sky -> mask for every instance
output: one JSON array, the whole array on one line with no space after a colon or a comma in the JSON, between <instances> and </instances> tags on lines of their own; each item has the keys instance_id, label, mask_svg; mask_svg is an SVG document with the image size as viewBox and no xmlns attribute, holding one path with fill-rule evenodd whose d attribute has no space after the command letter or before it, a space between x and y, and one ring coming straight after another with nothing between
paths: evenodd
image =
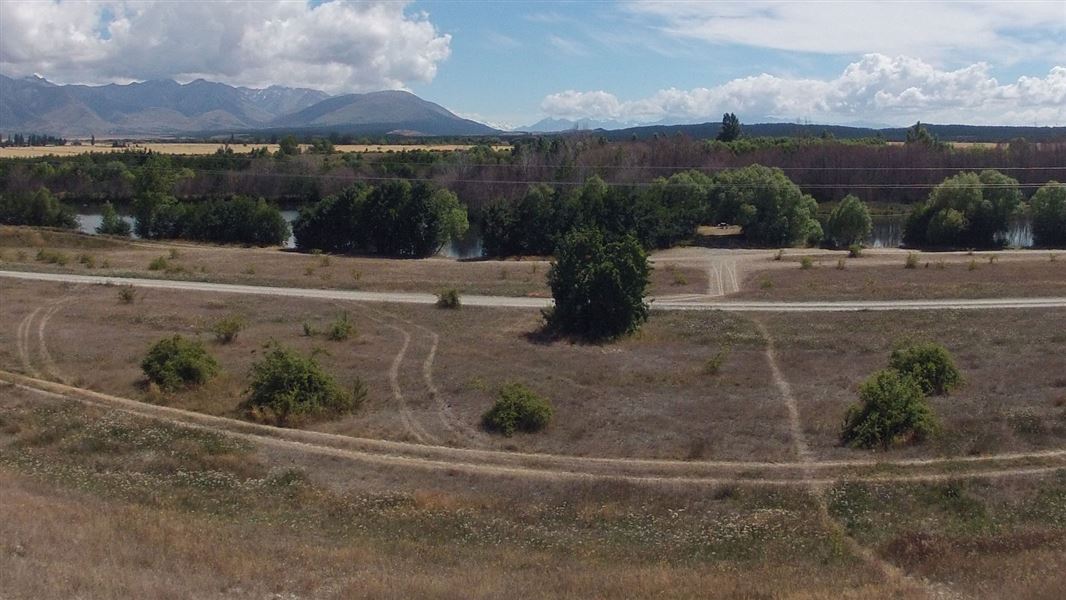
<instances>
[{"instance_id":1,"label":"sky","mask_svg":"<svg viewBox=\"0 0 1066 600\"><path fill-rule=\"evenodd\" d=\"M10 76L41 75L56 83L107 83L169 78L184 82L199 78L255 87L283 85L344 93L404 88L465 116L502 127L526 126L544 117L607 120L630 123L718 121L723 112L735 112L744 123L780 120L820 123L901 126L915 122L1066 126L1066 0L998 2L800 2L516 1L290 0L150 2L134 1L0 0L0 72Z\"/></svg>"}]
</instances>

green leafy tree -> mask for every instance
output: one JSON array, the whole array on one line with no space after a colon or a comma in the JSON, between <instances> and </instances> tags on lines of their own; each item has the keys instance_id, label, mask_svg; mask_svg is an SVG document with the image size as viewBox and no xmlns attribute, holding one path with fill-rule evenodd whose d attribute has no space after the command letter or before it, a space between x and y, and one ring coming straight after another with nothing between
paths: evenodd
<instances>
[{"instance_id":1,"label":"green leafy tree","mask_svg":"<svg viewBox=\"0 0 1066 600\"><path fill-rule=\"evenodd\" d=\"M338 196L332 196L302 210L295 226L297 248L304 250L318 249L333 252L360 252L407 257L424 257L436 253L447 241L463 236L469 227L466 210L452 192L422 183L412 184L407 181L391 181L379 186L370 188L358 187L348 189Z\"/></svg>"},{"instance_id":2,"label":"green leafy tree","mask_svg":"<svg viewBox=\"0 0 1066 600\"><path fill-rule=\"evenodd\" d=\"M300 148L296 137L290 134L286 136L279 141L278 157L291 156L300 154Z\"/></svg>"},{"instance_id":3,"label":"green leafy tree","mask_svg":"<svg viewBox=\"0 0 1066 600\"><path fill-rule=\"evenodd\" d=\"M731 142L739 139L741 132L741 125L739 120L734 113L725 113L723 115L721 127L716 139L723 142Z\"/></svg>"},{"instance_id":4,"label":"green leafy tree","mask_svg":"<svg viewBox=\"0 0 1066 600\"><path fill-rule=\"evenodd\" d=\"M148 379L165 390L172 391L184 386L204 384L219 372L218 363L206 350L200 340L192 340L176 335L169 338L164 338L153 345L140 366Z\"/></svg>"},{"instance_id":5,"label":"green leafy tree","mask_svg":"<svg viewBox=\"0 0 1066 600\"><path fill-rule=\"evenodd\" d=\"M106 202L103 207L101 224L95 229L98 234L122 236L129 236L131 232L131 225L118 214L111 202Z\"/></svg>"},{"instance_id":6,"label":"green leafy tree","mask_svg":"<svg viewBox=\"0 0 1066 600\"><path fill-rule=\"evenodd\" d=\"M305 252L316 249L333 253L350 253L364 249L366 236L362 217L364 204L370 188L364 185L355 185L347 188L337 195L329 196L316 203L302 207L293 227L297 249Z\"/></svg>"},{"instance_id":7,"label":"green leafy tree","mask_svg":"<svg viewBox=\"0 0 1066 600\"><path fill-rule=\"evenodd\" d=\"M546 312L548 328L557 332L592 340L610 339L633 332L648 318L648 305L643 298L649 281L650 269L645 251L634 237L627 235L614 242L605 242L603 234L595 229L578 229L563 238L548 274L548 280L555 302L554 308Z\"/></svg>"},{"instance_id":8,"label":"green leafy tree","mask_svg":"<svg viewBox=\"0 0 1066 600\"><path fill-rule=\"evenodd\" d=\"M24 225L72 229L77 227L77 219L72 209L55 198L47 188L41 187L31 193L0 194L0 223L10 225Z\"/></svg>"},{"instance_id":9,"label":"green leafy tree","mask_svg":"<svg viewBox=\"0 0 1066 600\"><path fill-rule=\"evenodd\" d=\"M756 243L774 245L814 244L821 240L823 234L821 226L816 217L818 203L811 197L803 193L780 169L756 165L751 165L743 168L726 170L716 174L713 178L709 196L717 221L731 222L741 226L746 237Z\"/></svg>"},{"instance_id":10,"label":"green leafy tree","mask_svg":"<svg viewBox=\"0 0 1066 600\"><path fill-rule=\"evenodd\" d=\"M366 395L366 388L360 380L356 381L353 393L345 392L313 357L304 357L289 349L273 343L268 349L262 359L252 364L249 395L244 406L260 415L270 417L279 425L287 426L299 421L318 416L351 412L362 402Z\"/></svg>"},{"instance_id":11,"label":"green leafy tree","mask_svg":"<svg viewBox=\"0 0 1066 600\"><path fill-rule=\"evenodd\" d=\"M1046 246L1059 246L1066 245L1066 185L1055 181L1050 181L1035 192L1030 201L1030 207L1034 240L1037 245Z\"/></svg>"},{"instance_id":12,"label":"green leafy tree","mask_svg":"<svg viewBox=\"0 0 1066 600\"><path fill-rule=\"evenodd\" d=\"M962 377L947 349L938 344L932 342L915 344L895 349L890 356L889 367L909 376L918 383L924 393L930 395L942 395L962 384Z\"/></svg>"},{"instance_id":13,"label":"green leafy tree","mask_svg":"<svg viewBox=\"0 0 1066 600\"><path fill-rule=\"evenodd\" d=\"M920 441L937 431L937 421L922 392L920 384L911 376L892 369L886 369L877 372L861 385L858 403L849 408L844 420L841 435L842 442L850 447L869 448L887 448L896 443L909 440Z\"/></svg>"},{"instance_id":14,"label":"green leafy tree","mask_svg":"<svg viewBox=\"0 0 1066 600\"><path fill-rule=\"evenodd\" d=\"M138 236L151 239L170 238L179 237L181 220L184 215L185 207L174 198L174 189L178 180L189 175L188 171L176 168L169 156L157 153L150 153L138 170L135 182L135 195L132 207L135 220L135 230Z\"/></svg>"},{"instance_id":15,"label":"green leafy tree","mask_svg":"<svg viewBox=\"0 0 1066 600\"><path fill-rule=\"evenodd\" d=\"M995 244L998 237L1007 231L1010 217L1019 207L1021 199L1017 181L996 171L987 170L980 173L966 172L947 178L932 191L927 201L915 206L908 217L904 234L904 241L911 245L960 246L988 247Z\"/></svg>"},{"instance_id":16,"label":"green leafy tree","mask_svg":"<svg viewBox=\"0 0 1066 600\"><path fill-rule=\"evenodd\" d=\"M849 194L832 210L827 223L827 237L838 247L845 247L864 242L872 230L872 220L865 204L857 197Z\"/></svg>"},{"instance_id":17,"label":"green leafy tree","mask_svg":"<svg viewBox=\"0 0 1066 600\"><path fill-rule=\"evenodd\" d=\"M929 147L936 147L940 145L939 140L932 134L928 130L924 124L918 121L906 131L905 143L909 145L914 144Z\"/></svg>"},{"instance_id":18,"label":"green leafy tree","mask_svg":"<svg viewBox=\"0 0 1066 600\"><path fill-rule=\"evenodd\" d=\"M257 200L243 196L232 196L225 199L214 199L183 207L180 221L177 225L176 237L221 243L238 243L258 246L279 245L285 242L290 233L290 228L278 208L262 199Z\"/></svg>"}]
</instances>

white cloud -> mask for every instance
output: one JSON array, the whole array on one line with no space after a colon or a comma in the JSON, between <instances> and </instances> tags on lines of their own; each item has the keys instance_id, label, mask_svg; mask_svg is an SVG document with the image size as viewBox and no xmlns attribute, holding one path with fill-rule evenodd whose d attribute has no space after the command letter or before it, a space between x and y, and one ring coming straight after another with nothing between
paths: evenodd
<instances>
[{"instance_id":1,"label":"white cloud","mask_svg":"<svg viewBox=\"0 0 1066 600\"><path fill-rule=\"evenodd\" d=\"M624 6L627 11L669 35L717 44L735 44L789 51L850 55L872 53L919 55L931 59L949 59L1013 61L1027 59L1066 60L1066 2L1031 0L1014 2L970 2L948 1L910 2L861 1L835 2L669 2L663 1L629 2Z\"/></svg>"},{"instance_id":2,"label":"white cloud","mask_svg":"<svg viewBox=\"0 0 1066 600\"><path fill-rule=\"evenodd\" d=\"M588 52L584 45L579 42L553 34L549 34L547 38L549 46L562 54L570 56L587 56Z\"/></svg>"},{"instance_id":3,"label":"white cloud","mask_svg":"<svg viewBox=\"0 0 1066 600\"><path fill-rule=\"evenodd\" d=\"M1001 84L992 76L989 64L979 63L951 71L938 69L919 59L902 56L893 58L879 54L869 54L846 68L839 77L829 80L784 78L765 74L733 80L719 86L686 90L664 89L644 99L624 101L605 91L567 91L547 96L541 104L542 111L553 117L635 120L646 122L665 120L716 120L724 112L736 112L742 118L810 119L824 122L909 124L919 119L936 123L1059 125L1066 123L1066 67L1054 66L1046 77L1021 77L1015 83Z\"/></svg>"},{"instance_id":4,"label":"white cloud","mask_svg":"<svg viewBox=\"0 0 1066 600\"><path fill-rule=\"evenodd\" d=\"M0 70L16 76L38 72L60 82L94 83L162 78L185 80L199 77L241 85L263 86L277 83L318 88L336 92L402 88L413 82L429 82L435 77L439 63L449 57L451 36L439 33L425 13L406 13L407 2L380 0L364 2L331 1L318 5L282 0L260 0L240 2L145 2L137 0L86 2L3 0L0 4Z\"/></svg>"}]
</instances>

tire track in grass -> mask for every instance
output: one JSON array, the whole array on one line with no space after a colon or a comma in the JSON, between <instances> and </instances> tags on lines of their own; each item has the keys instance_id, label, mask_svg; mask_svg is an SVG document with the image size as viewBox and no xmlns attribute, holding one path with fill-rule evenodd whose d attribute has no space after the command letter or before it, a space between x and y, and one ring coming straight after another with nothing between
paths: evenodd
<instances>
[{"instance_id":1,"label":"tire track in grass","mask_svg":"<svg viewBox=\"0 0 1066 600\"><path fill-rule=\"evenodd\" d=\"M433 376L433 367L440 342L440 335L426 326L409 320L389 312L378 309L373 309L380 313L405 323L422 331L428 335L431 341L430 347L422 366L422 373L423 379L430 396L436 404L438 415L444 427L452 434L465 439L477 446L483 446L480 436L472 427L457 416L436 385Z\"/></svg>"},{"instance_id":2,"label":"tire track in grass","mask_svg":"<svg viewBox=\"0 0 1066 600\"><path fill-rule=\"evenodd\" d=\"M17 327L16 342L16 346L23 369L29 374L34 377L39 377L40 373L36 369L33 364L29 347L30 341L30 337L29 332L32 326L33 320L36 316L45 307L41 306L28 313L19 323Z\"/></svg>"},{"instance_id":3,"label":"tire track in grass","mask_svg":"<svg viewBox=\"0 0 1066 600\"><path fill-rule=\"evenodd\" d=\"M420 468L425 471L456 472L490 476L520 476L559 481L619 481L641 484L691 485L696 486L744 485L799 488L831 485L841 481L880 483L906 482L911 483L945 482L976 478L988 479L1051 475L1066 470L1065 464L981 470L969 472L957 471L908 475L836 475L832 473L811 477L800 470L817 469L819 463L734 463L719 461L702 462L612 459L457 448L347 436L306 430L284 428L146 403L0 370L0 380L16 387L118 412L237 437L265 445L339 457L363 463ZM749 465L757 465L781 474L759 475ZM628 468L633 464L653 467L646 470ZM690 469L670 469L671 465Z\"/></svg>"},{"instance_id":4,"label":"tire track in grass","mask_svg":"<svg viewBox=\"0 0 1066 600\"><path fill-rule=\"evenodd\" d=\"M411 340L410 332L396 325L387 322L383 319L367 314L366 316L373 321L400 334L402 340L401 349L393 356L388 373L390 388L397 405L401 422L409 434L419 442L425 444L437 444L437 438L428 432L415 417L408 406L399 381L399 370L406 356Z\"/></svg>"},{"instance_id":5,"label":"tire track in grass","mask_svg":"<svg viewBox=\"0 0 1066 600\"><path fill-rule=\"evenodd\" d=\"M798 404L790 386L778 364L773 338L763 321L756 318L755 322L766 342L765 354L771 370L773 379L788 413L789 429L793 444L793 450L799 460L811 494L817 507L819 521L828 532L853 554L881 574L884 579L900 588L909 588L923 593L932 598L963 598L963 596L941 584L932 583L922 578L913 577L892 563L883 559L872 550L858 542L830 513L826 497L828 487L833 484L815 479L814 467L816 463L804 433Z\"/></svg>"},{"instance_id":6,"label":"tire track in grass","mask_svg":"<svg viewBox=\"0 0 1066 600\"><path fill-rule=\"evenodd\" d=\"M69 384L70 382L60 371L56 362L49 351L45 335L46 328L51 318L58 312L60 308L74 299L74 295L69 295L52 303L52 305L44 314L39 321L37 330L38 344L38 353L43 364L46 373L62 383Z\"/></svg>"}]
</instances>

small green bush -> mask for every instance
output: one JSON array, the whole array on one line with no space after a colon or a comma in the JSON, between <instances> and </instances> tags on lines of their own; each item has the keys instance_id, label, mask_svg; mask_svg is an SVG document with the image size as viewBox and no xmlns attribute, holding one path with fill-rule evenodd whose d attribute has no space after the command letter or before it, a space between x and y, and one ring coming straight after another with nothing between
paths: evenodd
<instances>
[{"instance_id":1,"label":"small green bush","mask_svg":"<svg viewBox=\"0 0 1066 600\"><path fill-rule=\"evenodd\" d=\"M219 372L218 363L204 348L200 341L187 339L179 335L160 340L152 346L141 365L143 371L149 380L165 390L172 391L184 386L204 384Z\"/></svg>"},{"instance_id":2,"label":"small green bush","mask_svg":"<svg viewBox=\"0 0 1066 600\"><path fill-rule=\"evenodd\" d=\"M283 427L308 418L352 412L366 397L366 386L357 378L351 393L342 390L332 377L324 371L313 357L303 357L293 351L273 343L261 359L252 365L250 391L245 406L255 417L266 417Z\"/></svg>"},{"instance_id":3,"label":"small green bush","mask_svg":"<svg viewBox=\"0 0 1066 600\"><path fill-rule=\"evenodd\" d=\"M860 258L863 253L863 246L857 243L855 244L851 244L848 248L849 258Z\"/></svg>"},{"instance_id":4,"label":"small green bush","mask_svg":"<svg viewBox=\"0 0 1066 600\"><path fill-rule=\"evenodd\" d=\"M119 287L118 294L119 302L123 304L132 304L135 300L135 288L131 285L123 285Z\"/></svg>"},{"instance_id":5,"label":"small green bush","mask_svg":"<svg viewBox=\"0 0 1066 600\"><path fill-rule=\"evenodd\" d=\"M451 309L457 309L461 307L461 301L458 292L454 288L441 291L438 295L436 306L440 308Z\"/></svg>"},{"instance_id":6,"label":"small green bush","mask_svg":"<svg viewBox=\"0 0 1066 600\"><path fill-rule=\"evenodd\" d=\"M148 270L152 271L167 270L169 269L169 264L166 257L161 256L154 259L150 262L148 266Z\"/></svg>"},{"instance_id":7,"label":"small green bush","mask_svg":"<svg viewBox=\"0 0 1066 600\"><path fill-rule=\"evenodd\" d=\"M719 374L723 365L730 354L728 347L717 352L710 358L706 360L703 366L703 370L704 374L713 376Z\"/></svg>"},{"instance_id":8,"label":"small green bush","mask_svg":"<svg viewBox=\"0 0 1066 600\"><path fill-rule=\"evenodd\" d=\"M905 265L904 265L906 269L913 269L917 268L919 261L918 253L913 252L909 252L905 260Z\"/></svg>"},{"instance_id":9,"label":"small green bush","mask_svg":"<svg viewBox=\"0 0 1066 600\"><path fill-rule=\"evenodd\" d=\"M536 432L547 426L553 416L553 408L548 401L538 396L530 389L519 383L510 383L500 389L498 398L490 410L485 413L482 420L486 429L499 432L506 436L510 436L517 431Z\"/></svg>"},{"instance_id":10,"label":"small green bush","mask_svg":"<svg viewBox=\"0 0 1066 600\"><path fill-rule=\"evenodd\" d=\"M343 341L348 339L354 332L354 325L349 321L348 314L345 313L330 325L326 332L327 339L331 341Z\"/></svg>"},{"instance_id":11,"label":"small green bush","mask_svg":"<svg viewBox=\"0 0 1066 600\"><path fill-rule=\"evenodd\" d=\"M893 369L885 369L875 373L860 387L859 402L849 408L842 427L841 441L848 446L863 448L887 448L893 444L908 441L920 441L933 434L938 428L937 421L922 392L921 386L914 378Z\"/></svg>"},{"instance_id":12,"label":"small green bush","mask_svg":"<svg viewBox=\"0 0 1066 600\"><path fill-rule=\"evenodd\" d=\"M235 340L241 330L245 327L245 320L239 316L234 315L223 318L216 322L211 326L211 330L215 337L216 341L223 344L228 344Z\"/></svg>"},{"instance_id":13,"label":"small green bush","mask_svg":"<svg viewBox=\"0 0 1066 600\"><path fill-rule=\"evenodd\" d=\"M35 259L38 261L61 266L66 266L69 261L69 256L61 252L51 250L39 249Z\"/></svg>"},{"instance_id":14,"label":"small green bush","mask_svg":"<svg viewBox=\"0 0 1066 600\"><path fill-rule=\"evenodd\" d=\"M962 378L950 354L943 346L931 342L911 345L896 349L892 352L889 363L889 367L914 378L926 395L942 395L962 384Z\"/></svg>"},{"instance_id":15,"label":"small green bush","mask_svg":"<svg viewBox=\"0 0 1066 600\"><path fill-rule=\"evenodd\" d=\"M810 270L813 266L813 260L810 256L805 256L801 258L800 266L802 270Z\"/></svg>"}]
</instances>

